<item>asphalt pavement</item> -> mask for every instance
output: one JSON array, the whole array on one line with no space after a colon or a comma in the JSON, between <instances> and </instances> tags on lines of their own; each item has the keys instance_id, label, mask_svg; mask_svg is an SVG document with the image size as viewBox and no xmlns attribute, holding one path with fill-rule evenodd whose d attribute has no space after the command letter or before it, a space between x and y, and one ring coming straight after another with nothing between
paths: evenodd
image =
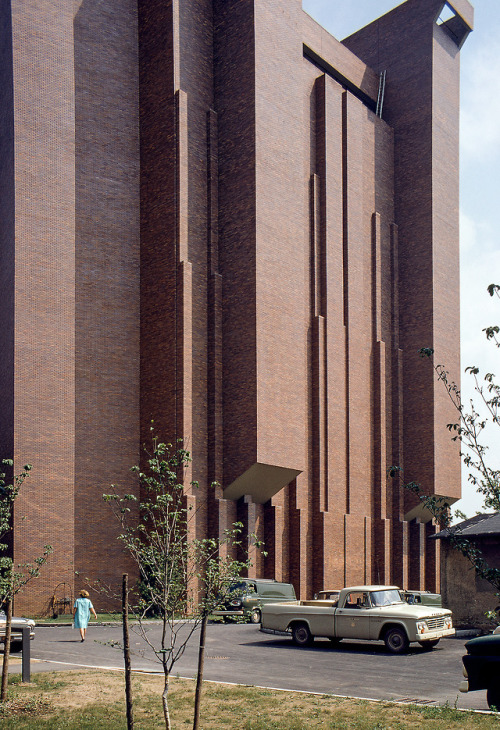
<instances>
[{"instance_id":1,"label":"asphalt pavement","mask_svg":"<svg viewBox=\"0 0 500 730\"><path fill-rule=\"evenodd\" d=\"M457 708L488 710L484 691L462 694L457 690L462 678L462 657L467 639L454 638L443 639L433 651L425 651L418 645L412 645L408 655L389 655L382 643L345 640L335 647L327 640L317 639L312 647L297 648L289 638L262 633L257 625L211 624L207 627L205 679L214 681L378 700L392 700L429 705L448 704ZM81 643L78 630L59 626L37 626L35 639L31 642L32 672L95 667L122 670L123 660L120 647L121 626L100 626L90 622L85 643ZM136 626L131 633L132 664L133 670L145 672L161 672L161 666ZM199 632L195 631L173 671L174 676L191 678L196 674ZM153 645L159 645L160 625L156 623L148 625L148 637ZM20 661L14 654L11 671L20 671ZM179 631L182 637L188 626Z\"/></svg>"}]
</instances>

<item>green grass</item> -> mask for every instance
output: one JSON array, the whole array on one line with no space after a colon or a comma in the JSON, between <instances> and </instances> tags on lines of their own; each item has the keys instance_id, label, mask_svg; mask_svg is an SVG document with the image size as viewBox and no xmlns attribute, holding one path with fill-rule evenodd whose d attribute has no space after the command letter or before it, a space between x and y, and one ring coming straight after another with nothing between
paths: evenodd
<instances>
[{"instance_id":1,"label":"green grass","mask_svg":"<svg viewBox=\"0 0 500 730\"><path fill-rule=\"evenodd\" d=\"M380 702L340 699L325 695L319 696L239 686L229 686L205 683L201 711L201 730L421 730L477 730L500 729L500 716L461 712L452 707L426 707ZM22 686L18 674L12 678L9 691L9 701L0 707L0 730L51 729L82 730L126 730L123 683L123 675L118 672L78 671L35 674L33 684ZM133 675L135 726L141 730L155 730L164 727L161 704L162 678L145 675ZM194 681L171 679L169 700L173 729L189 728L192 724Z\"/></svg>"}]
</instances>

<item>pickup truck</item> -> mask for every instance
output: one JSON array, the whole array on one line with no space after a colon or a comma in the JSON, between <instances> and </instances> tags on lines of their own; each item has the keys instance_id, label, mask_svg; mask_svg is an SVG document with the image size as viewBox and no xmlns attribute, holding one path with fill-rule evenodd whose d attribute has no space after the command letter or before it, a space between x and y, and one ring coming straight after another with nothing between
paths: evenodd
<instances>
[{"instance_id":1,"label":"pickup truck","mask_svg":"<svg viewBox=\"0 0 500 730\"><path fill-rule=\"evenodd\" d=\"M487 689L487 701L491 710L500 711L500 635L495 634L476 638L469 641L464 645L468 652L462 659L464 667L463 672L466 679L461 684L459 688L461 692L473 691L483 689Z\"/></svg>"},{"instance_id":2,"label":"pickup truck","mask_svg":"<svg viewBox=\"0 0 500 730\"><path fill-rule=\"evenodd\" d=\"M291 633L294 642L300 646L307 646L317 637L327 637L334 643L346 638L369 640L383 640L389 652L396 654L407 652L410 642L419 642L424 649L432 649L442 637L455 635L450 610L430 606L410 605L403 600L399 588L394 586L373 585L349 587L341 590L338 600L316 600L291 602L286 604L272 603L262 606L261 631Z\"/></svg>"}]
</instances>

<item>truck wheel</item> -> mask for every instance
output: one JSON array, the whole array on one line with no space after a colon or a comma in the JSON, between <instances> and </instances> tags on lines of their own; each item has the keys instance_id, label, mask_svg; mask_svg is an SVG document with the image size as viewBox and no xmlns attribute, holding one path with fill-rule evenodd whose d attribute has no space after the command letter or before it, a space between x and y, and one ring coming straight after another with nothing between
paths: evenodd
<instances>
[{"instance_id":1,"label":"truck wheel","mask_svg":"<svg viewBox=\"0 0 500 730\"><path fill-rule=\"evenodd\" d=\"M391 653L398 654L404 653L408 650L409 642L406 633L402 628L394 627L387 631L384 637L384 642L386 647Z\"/></svg>"},{"instance_id":2,"label":"truck wheel","mask_svg":"<svg viewBox=\"0 0 500 730\"><path fill-rule=\"evenodd\" d=\"M11 652L18 652L22 650L22 640L14 639L16 640L11 640L10 647Z\"/></svg>"},{"instance_id":3,"label":"truck wheel","mask_svg":"<svg viewBox=\"0 0 500 730\"><path fill-rule=\"evenodd\" d=\"M253 609L250 614L250 623L255 624L259 624L261 621L261 614L259 609Z\"/></svg>"},{"instance_id":4,"label":"truck wheel","mask_svg":"<svg viewBox=\"0 0 500 730\"><path fill-rule=\"evenodd\" d=\"M422 648L426 650L430 650L437 646L439 642L439 639L434 640L420 641L419 643L422 647Z\"/></svg>"},{"instance_id":5,"label":"truck wheel","mask_svg":"<svg viewBox=\"0 0 500 730\"><path fill-rule=\"evenodd\" d=\"M487 702L490 709L494 709L500 713L500 684L495 685L491 685L487 690Z\"/></svg>"},{"instance_id":6,"label":"truck wheel","mask_svg":"<svg viewBox=\"0 0 500 730\"><path fill-rule=\"evenodd\" d=\"M296 645L301 646L309 646L313 642L313 638L307 624L303 623L293 625L292 632L292 638Z\"/></svg>"}]
</instances>

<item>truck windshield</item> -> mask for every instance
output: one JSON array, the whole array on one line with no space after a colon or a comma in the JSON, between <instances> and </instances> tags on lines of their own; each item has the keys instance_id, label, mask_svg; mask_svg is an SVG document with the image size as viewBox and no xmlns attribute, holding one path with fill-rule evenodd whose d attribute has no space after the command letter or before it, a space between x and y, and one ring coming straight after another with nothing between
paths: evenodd
<instances>
[{"instance_id":1,"label":"truck windshield","mask_svg":"<svg viewBox=\"0 0 500 730\"><path fill-rule=\"evenodd\" d=\"M372 606L377 607L388 606L390 605L404 603L404 602L401 598L399 591L394 589L395 590L374 591L370 593L370 597Z\"/></svg>"},{"instance_id":2,"label":"truck windshield","mask_svg":"<svg viewBox=\"0 0 500 730\"><path fill-rule=\"evenodd\" d=\"M242 594L252 593L256 592L255 584L245 582L241 581L242 582L235 582L230 584L228 590L229 593L233 593L239 596L244 595Z\"/></svg>"}]
</instances>

